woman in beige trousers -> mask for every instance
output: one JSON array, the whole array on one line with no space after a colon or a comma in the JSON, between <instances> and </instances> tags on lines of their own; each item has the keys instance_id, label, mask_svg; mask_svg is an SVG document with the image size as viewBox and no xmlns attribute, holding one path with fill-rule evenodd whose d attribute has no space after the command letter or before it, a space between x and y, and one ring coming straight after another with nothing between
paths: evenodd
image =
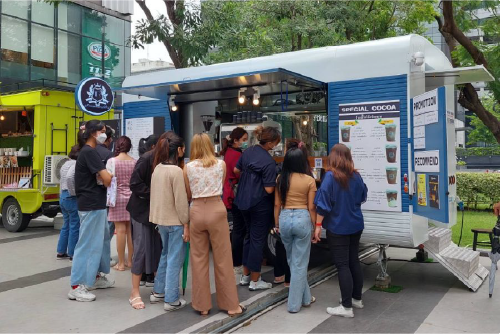
<instances>
[{"instance_id":1,"label":"woman in beige trousers","mask_svg":"<svg viewBox=\"0 0 500 334\"><path fill-rule=\"evenodd\" d=\"M215 158L213 145L208 135L204 134L198 134L193 137L190 161L184 168L185 183L188 197L192 202L190 210L190 233L191 245L190 258L192 270L192 307L203 315L207 315L212 307L209 274L209 247L211 243L213 254L217 302L219 309L226 310L229 316L241 315L246 310L239 302L233 269L227 212L221 198L226 169L225 163Z\"/></svg>"}]
</instances>

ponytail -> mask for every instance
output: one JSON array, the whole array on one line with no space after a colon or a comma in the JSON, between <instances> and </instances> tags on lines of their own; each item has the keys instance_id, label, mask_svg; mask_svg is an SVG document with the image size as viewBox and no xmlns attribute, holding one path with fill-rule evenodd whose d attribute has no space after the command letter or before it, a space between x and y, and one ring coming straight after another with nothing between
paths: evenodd
<instances>
[{"instance_id":1,"label":"ponytail","mask_svg":"<svg viewBox=\"0 0 500 334\"><path fill-rule=\"evenodd\" d=\"M154 154L153 166L153 170L161 163L169 163L177 165L179 164L178 149L180 147L184 147L184 142L182 138L177 135L172 131L169 131L161 135L154 149L153 156Z\"/></svg>"},{"instance_id":2,"label":"ponytail","mask_svg":"<svg viewBox=\"0 0 500 334\"><path fill-rule=\"evenodd\" d=\"M248 134L246 130L240 127L236 127L236 128L232 130L231 134L228 137L230 138L224 138L222 141L222 146L221 155L224 156L227 151L228 148L233 146L235 141L239 140L246 134Z\"/></svg>"}]
</instances>

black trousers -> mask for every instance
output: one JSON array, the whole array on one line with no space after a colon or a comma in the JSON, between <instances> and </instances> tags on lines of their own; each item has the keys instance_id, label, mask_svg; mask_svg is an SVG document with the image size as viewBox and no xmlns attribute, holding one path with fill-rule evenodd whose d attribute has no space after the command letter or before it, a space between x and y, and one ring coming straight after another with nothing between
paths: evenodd
<instances>
[{"instance_id":1,"label":"black trousers","mask_svg":"<svg viewBox=\"0 0 500 334\"><path fill-rule=\"evenodd\" d=\"M290 269L287 260L286 251L284 246L282 242L278 239L275 246L276 252L276 257L274 265L274 276L276 277L285 276L285 281L286 283L290 283L291 274L290 273Z\"/></svg>"},{"instance_id":2,"label":"black trousers","mask_svg":"<svg viewBox=\"0 0 500 334\"><path fill-rule=\"evenodd\" d=\"M352 308L352 298L358 300L362 300L363 276L359 259L359 244L362 231L355 234L347 235L341 235L332 233L327 230L327 239L332 256L333 264L337 267L342 301L342 305L347 308Z\"/></svg>"},{"instance_id":3,"label":"black trousers","mask_svg":"<svg viewBox=\"0 0 500 334\"><path fill-rule=\"evenodd\" d=\"M247 228L242 213L238 208L233 202L231 211L233 219L232 239L231 242L232 250L233 266L238 267L242 265L243 255L243 247L245 238L247 234Z\"/></svg>"}]
</instances>

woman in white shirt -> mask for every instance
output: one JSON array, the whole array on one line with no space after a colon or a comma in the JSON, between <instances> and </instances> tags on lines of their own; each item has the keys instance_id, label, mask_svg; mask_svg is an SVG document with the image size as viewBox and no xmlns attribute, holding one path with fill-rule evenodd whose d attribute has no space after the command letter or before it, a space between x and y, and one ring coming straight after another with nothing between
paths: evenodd
<instances>
[{"instance_id":1,"label":"woman in white shirt","mask_svg":"<svg viewBox=\"0 0 500 334\"><path fill-rule=\"evenodd\" d=\"M193 137L191 145L191 152L190 161L183 170L188 197L192 202L190 209L190 231L191 247L190 258L192 266L192 305L195 310L199 311L201 315L207 315L212 307L209 277L209 259L210 243L213 252L217 302L219 308L227 311L229 316L241 315L246 309L239 302L233 268L231 245L229 237L229 225L227 219L227 212L222 200L223 186L227 167L223 161L216 159L212 142L207 134L198 134Z\"/></svg>"}]
</instances>

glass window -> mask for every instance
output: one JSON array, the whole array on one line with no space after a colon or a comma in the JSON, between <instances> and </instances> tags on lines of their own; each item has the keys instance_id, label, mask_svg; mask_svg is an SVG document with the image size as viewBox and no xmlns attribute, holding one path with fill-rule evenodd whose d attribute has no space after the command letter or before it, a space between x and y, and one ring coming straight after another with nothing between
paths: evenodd
<instances>
[{"instance_id":1,"label":"glass window","mask_svg":"<svg viewBox=\"0 0 500 334\"><path fill-rule=\"evenodd\" d=\"M32 21L54 27L54 8L53 4L41 1L33 0L32 5L31 15Z\"/></svg>"},{"instance_id":2,"label":"glass window","mask_svg":"<svg viewBox=\"0 0 500 334\"><path fill-rule=\"evenodd\" d=\"M105 18L104 28L105 30L105 38L106 42L110 42L114 44L124 45L125 37L125 25L123 20L110 16L106 15Z\"/></svg>"},{"instance_id":3,"label":"glass window","mask_svg":"<svg viewBox=\"0 0 500 334\"><path fill-rule=\"evenodd\" d=\"M54 55L55 51L54 42L54 29L32 23L31 30L31 59L32 67L31 80L44 79L55 80L55 75L54 70L55 66Z\"/></svg>"},{"instance_id":4,"label":"glass window","mask_svg":"<svg viewBox=\"0 0 500 334\"><path fill-rule=\"evenodd\" d=\"M58 33L58 48L57 69L58 73L57 77L60 82L59 84L64 85L64 82L68 82L76 85L81 79L81 49L80 36L60 31Z\"/></svg>"},{"instance_id":5,"label":"glass window","mask_svg":"<svg viewBox=\"0 0 500 334\"><path fill-rule=\"evenodd\" d=\"M81 33L81 7L70 3L60 3L58 6L58 28L66 30L77 33Z\"/></svg>"},{"instance_id":6,"label":"glass window","mask_svg":"<svg viewBox=\"0 0 500 334\"><path fill-rule=\"evenodd\" d=\"M125 70L125 76L129 76L131 71L131 48L126 46L125 46L124 50L125 50L124 64Z\"/></svg>"},{"instance_id":7,"label":"glass window","mask_svg":"<svg viewBox=\"0 0 500 334\"><path fill-rule=\"evenodd\" d=\"M31 1L19 0L15 0L17 1L2 1L1 8L2 6L2 13L3 13L15 16L20 18L27 19L28 19L28 12L29 6Z\"/></svg>"},{"instance_id":8,"label":"glass window","mask_svg":"<svg viewBox=\"0 0 500 334\"><path fill-rule=\"evenodd\" d=\"M85 78L95 76L99 77L103 76L103 64L102 62L103 56L108 57L110 52L109 47L103 49L106 50L103 52L102 44L101 40L98 40L86 37L82 37L82 57L81 61L82 71L82 78Z\"/></svg>"},{"instance_id":9,"label":"glass window","mask_svg":"<svg viewBox=\"0 0 500 334\"><path fill-rule=\"evenodd\" d=\"M1 61L2 77L15 78L22 80L28 80L28 23L18 19L2 16L1 29Z\"/></svg>"},{"instance_id":10,"label":"glass window","mask_svg":"<svg viewBox=\"0 0 500 334\"><path fill-rule=\"evenodd\" d=\"M83 17L83 35L99 39L102 39L103 14L96 11L85 8L82 8L84 14Z\"/></svg>"}]
</instances>

